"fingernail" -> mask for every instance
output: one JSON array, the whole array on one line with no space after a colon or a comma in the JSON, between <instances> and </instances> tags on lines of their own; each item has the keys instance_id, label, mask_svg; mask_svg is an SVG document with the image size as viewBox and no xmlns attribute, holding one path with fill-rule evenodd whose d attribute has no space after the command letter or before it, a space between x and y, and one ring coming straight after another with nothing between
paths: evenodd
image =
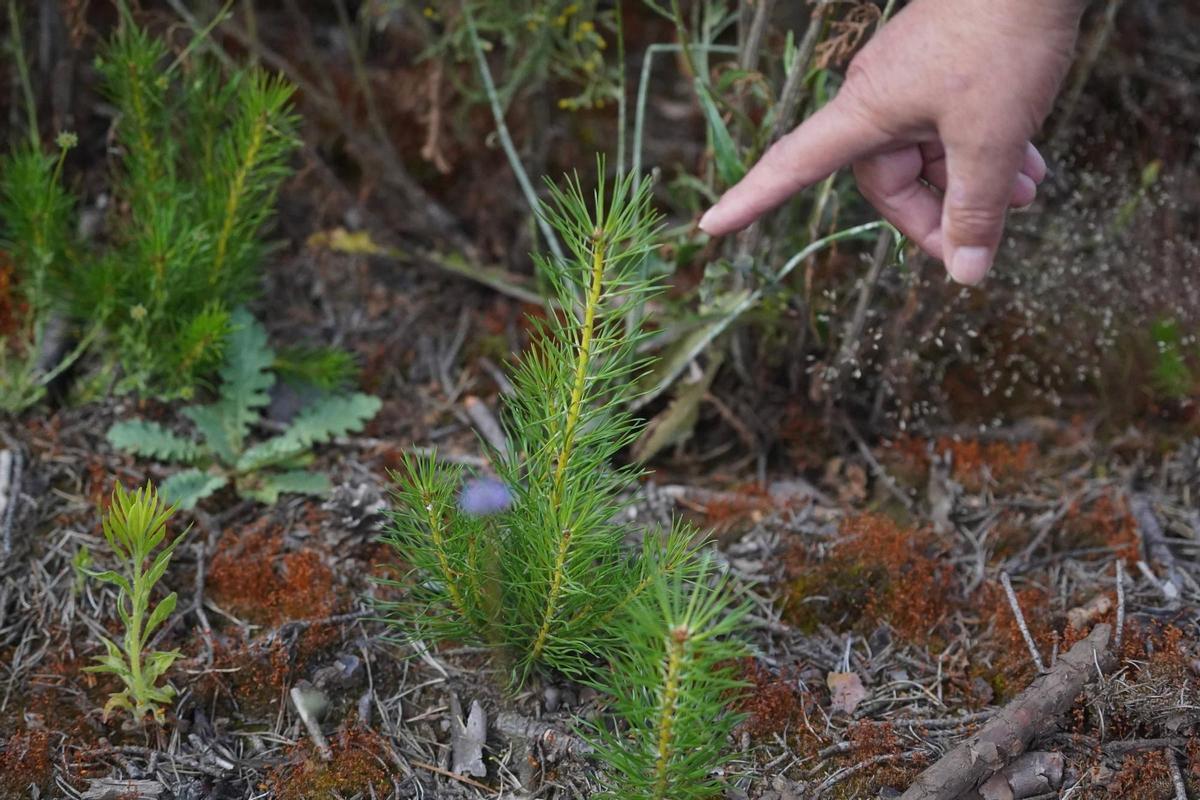
<instances>
[{"instance_id":1,"label":"fingernail","mask_svg":"<svg viewBox=\"0 0 1200 800\"><path fill-rule=\"evenodd\" d=\"M702 216L698 224L700 229L706 233L710 233L708 225L711 223L716 207L714 206L706 211Z\"/></svg>"},{"instance_id":2,"label":"fingernail","mask_svg":"<svg viewBox=\"0 0 1200 800\"><path fill-rule=\"evenodd\" d=\"M949 273L954 280L965 285L978 285L984 278L992 265L992 253L988 248L976 246L959 247L954 254L952 262L949 266Z\"/></svg>"}]
</instances>

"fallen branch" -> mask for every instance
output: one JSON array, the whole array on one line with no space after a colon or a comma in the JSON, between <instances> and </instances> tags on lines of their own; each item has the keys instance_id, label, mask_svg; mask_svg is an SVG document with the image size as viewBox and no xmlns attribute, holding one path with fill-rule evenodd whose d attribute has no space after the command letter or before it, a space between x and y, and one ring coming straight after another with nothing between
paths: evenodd
<instances>
[{"instance_id":1,"label":"fallen branch","mask_svg":"<svg viewBox=\"0 0 1200 800\"><path fill-rule=\"evenodd\" d=\"M1084 686L1098 669L1106 671L1114 661L1107 648L1112 630L1108 624L1098 624L1088 637L1075 644L1048 672L1037 679L971 738L948 753L921 774L902 796L900 800L950 800L967 792L1020 755L1035 737L1047 733L1070 707Z\"/></svg>"}]
</instances>

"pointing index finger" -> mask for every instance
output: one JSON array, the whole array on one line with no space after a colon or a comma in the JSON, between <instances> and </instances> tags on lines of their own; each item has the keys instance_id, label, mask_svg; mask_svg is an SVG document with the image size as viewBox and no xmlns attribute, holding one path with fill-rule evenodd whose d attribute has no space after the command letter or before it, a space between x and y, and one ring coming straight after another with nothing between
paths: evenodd
<instances>
[{"instance_id":1,"label":"pointing index finger","mask_svg":"<svg viewBox=\"0 0 1200 800\"><path fill-rule=\"evenodd\" d=\"M890 136L867 121L839 95L791 132L771 146L744 178L728 190L716 204L705 213L700 222L701 229L713 236L726 234L743 228L799 191L822 180L852 162L881 150L889 144Z\"/></svg>"}]
</instances>

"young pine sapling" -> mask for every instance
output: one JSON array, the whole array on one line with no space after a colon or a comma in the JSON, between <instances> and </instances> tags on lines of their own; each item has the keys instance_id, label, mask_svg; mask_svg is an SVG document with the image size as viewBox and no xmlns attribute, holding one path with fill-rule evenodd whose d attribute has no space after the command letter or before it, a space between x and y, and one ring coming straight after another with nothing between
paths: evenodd
<instances>
[{"instance_id":1,"label":"young pine sapling","mask_svg":"<svg viewBox=\"0 0 1200 800\"><path fill-rule=\"evenodd\" d=\"M0 411L17 413L41 400L50 381L78 356L78 350L47 369L41 368L54 302L53 285L68 261L73 232L73 199L62 184L63 163L68 150L76 144L75 135L64 133L57 138L58 153L48 154L36 142L19 146L0 163L0 275Z\"/></svg>"},{"instance_id":2,"label":"young pine sapling","mask_svg":"<svg viewBox=\"0 0 1200 800\"><path fill-rule=\"evenodd\" d=\"M182 437L152 421L138 420L118 422L110 428L106 437L115 448L140 456L185 464L190 467L171 476L162 485L163 495L185 510L231 482L241 496L272 504L285 492L321 494L330 490L327 476L304 469L313 460L312 447L360 428L380 410L380 399L360 393L323 395L299 411L286 431L252 446L246 441L270 400L269 391L276 380L271 371L276 356L261 325L243 308L233 313L218 397L214 404L186 406L182 412L201 434L199 440Z\"/></svg>"},{"instance_id":3,"label":"young pine sapling","mask_svg":"<svg viewBox=\"0 0 1200 800\"><path fill-rule=\"evenodd\" d=\"M163 718L163 705L171 702L176 690L168 684L159 686L159 681L180 655L179 651L145 651L153 633L174 611L177 596L173 591L154 606L150 595L168 567L174 550L186 531L154 553L167 537L167 523L176 509L163 504L152 484L129 493L118 483L112 497L111 505L103 520L103 534L112 552L122 564L122 570L96 571L84 568L92 577L117 586L117 610L126 632L120 645L102 636L107 653L94 657L98 664L84 669L90 672L114 674L124 685L124 689L111 695L104 708L104 718L108 718L115 709L126 709L139 721L149 712L160 722Z\"/></svg>"},{"instance_id":4,"label":"young pine sapling","mask_svg":"<svg viewBox=\"0 0 1200 800\"><path fill-rule=\"evenodd\" d=\"M628 624L623 628L625 641L609 672L595 685L614 698L612 705L619 726L614 731L596 723L588 736L607 773L610 789L602 796L619 800L700 800L722 796L721 785L712 775L731 759L724 745L740 718L726 707L743 684L735 678L735 667L747 649L734 635L747 607L731 609L726 579L712 579L709 559L705 558L694 569L668 576L656 576L651 590L633 602Z\"/></svg>"},{"instance_id":5,"label":"young pine sapling","mask_svg":"<svg viewBox=\"0 0 1200 800\"><path fill-rule=\"evenodd\" d=\"M167 397L190 397L200 380L219 365L230 333L232 310L257 293L258 267L266 248L262 232L272 216L276 192L289 171L288 160L297 143L296 120L290 109L291 85L254 68L223 74L217 65L192 56L173 57L165 43L137 26L122 2L120 24L97 61L104 92L119 112L114 137L121 154L113 180L117 207L128 211L113 215L109 223L112 246L93 263L76 269L71 283L77 315L104 318L109 372L119 367L117 389Z\"/></svg>"},{"instance_id":6,"label":"young pine sapling","mask_svg":"<svg viewBox=\"0 0 1200 800\"><path fill-rule=\"evenodd\" d=\"M515 391L503 398L507 449L488 452L499 478L503 503L474 483L463 492L465 473L432 457L409 458L396 476L395 509L388 537L399 558L413 567L401 601L381 604L382 613L408 636L472 641L495 647L508 666L514 685L524 682L535 669L552 669L574 678L588 675L621 645L627 609L659 579L683 569L692 557L694 532L682 525L646 534L642 551L630 554L624 544L631 527L621 516L641 469L612 465L619 451L636 438L640 425L626 409L647 366L636 354L646 332L627 325L629 313L661 289L641 268L654 243L659 218L650 207L649 184L636 191L629 176L608 184L602 167L591 204L576 179L560 189L552 185L544 215L570 250L566 259L536 258L554 298L553 311L545 320L535 320L532 341L510 377Z\"/></svg>"}]
</instances>

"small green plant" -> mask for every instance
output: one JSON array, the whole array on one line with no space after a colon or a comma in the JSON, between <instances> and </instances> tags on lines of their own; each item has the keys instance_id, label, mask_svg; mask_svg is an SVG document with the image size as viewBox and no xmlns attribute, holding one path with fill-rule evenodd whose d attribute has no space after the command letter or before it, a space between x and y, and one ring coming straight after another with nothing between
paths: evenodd
<instances>
[{"instance_id":1,"label":"small green plant","mask_svg":"<svg viewBox=\"0 0 1200 800\"><path fill-rule=\"evenodd\" d=\"M60 180L65 156L76 140L72 134L59 135L57 154L47 154L36 141L20 146L0 163L0 247L4 248L0 256L0 410L16 413L40 401L46 386L74 358L66 359L50 370L38 369L54 304L52 284L67 262L73 227L73 200Z\"/></svg>"},{"instance_id":2,"label":"small green plant","mask_svg":"<svg viewBox=\"0 0 1200 800\"><path fill-rule=\"evenodd\" d=\"M109 222L113 246L88 265L75 265L72 284L76 314L82 318L102 317L107 331L108 373L115 373L117 389L165 397L190 396L201 379L219 365L230 331L230 312L257 292L258 266L267 248L261 236L272 215L276 192L289 171L286 164L297 142L290 102L293 88L283 80L251 68L224 75L216 65L185 55L173 59L165 43L138 27L122 3L120 24L96 62L104 91L119 112L114 132L121 155L113 181L118 210Z\"/></svg>"},{"instance_id":3,"label":"small green plant","mask_svg":"<svg viewBox=\"0 0 1200 800\"><path fill-rule=\"evenodd\" d=\"M105 720L117 709L127 709L137 721L150 712L159 722L163 720L163 705L170 703L176 692L169 684L160 686L159 681L180 655L179 651L145 651L152 634L173 612L178 598L173 591L154 606L150 595L168 567L174 550L186 531L153 554L166 538L168 522L175 510L162 502L151 484L130 493L117 483L110 507L103 520L103 534L112 552L122 564L122 571L88 571L90 576L118 587L117 610L126 631L120 645L102 636L106 654L94 657L99 664L85 668L89 672L113 674L120 679L125 688L111 695L104 708Z\"/></svg>"},{"instance_id":4,"label":"small green plant","mask_svg":"<svg viewBox=\"0 0 1200 800\"><path fill-rule=\"evenodd\" d=\"M616 731L594 724L588 737L608 774L610 789L601 796L621 800L697 800L721 796L721 784L712 774L731 759L723 745L741 717L727 710L732 696L743 685L733 673L740 657L746 655L746 647L733 636L747 608L730 609L730 595L724 578L710 582L710 561L706 558L694 569L656 577L651 590L632 604L629 622L623 629L626 643L598 687L615 698L612 707L619 724Z\"/></svg>"},{"instance_id":5,"label":"small green plant","mask_svg":"<svg viewBox=\"0 0 1200 800\"><path fill-rule=\"evenodd\" d=\"M115 448L143 457L186 464L191 467L168 478L162 485L163 496L183 509L193 508L196 503L232 482L239 495L272 505L285 492L320 494L329 490L328 476L304 469L313 460L312 447L360 428L380 410L380 399L360 393L323 395L300 411L285 432L250 446L248 436L269 402L269 391L276 379L270 370L277 358L261 325L242 308L232 314L225 361L219 371L221 382L218 400L212 404L187 406L182 411L200 433L200 440L182 437L154 422L139 420L118 422L110 428L106 437Z\"/></svg>"},{"instance_id":6,"label":"small green plant","mask_svg":"<svg viewBox=\"0 0 1200 800\"><path fill-rule=\"evenodd\" d=\"M538 667L576 676L586 675L620 643L623 614L661 575L683 569L692 558L693 531L679 524L658 536L648 532L642 553L630 555L623 545L630 528L619 519L640 468L612 466L615 455L635 439L641 426L625 409L646 366L636 354L646 334L625 324L632 309L659 290L656 281L641 275L642 263L651 249L659 220L650 208L648 183L636 191L629 176L608 187L601 163L599 183L590 206L577 180L550 189L552 203L542 211L569 249L569 257L536 259L557 303L548 319L535 321L531 345L512 375L515 391L504 399L508 449L489 454L500 479L483 503L476 485L460 494L465 476L460 468L440 465L434 457L408 459L397 475L396 506L388 538L399 557L413 567L403 602L382 605L384 616L408 634L436 640L468 640L495 646L509 665L513 683L520 684Z\"/></svg>"},{"instance_id":7,"label":"small green plant","mask_svg":"<svg viewBox=\"0 0 1200 800\"><path fill-rule=\"evenodd\" d=\"M1168 399L1179 400L1191 396L1197 389L1196 377L1189 363L1188 343L1180 330L1178 323L1172 319L1160 319L1151 326L1151 336L1155 353L1151 375L1152 389L1160 396Z\"/></svg>"}]
</instances>

